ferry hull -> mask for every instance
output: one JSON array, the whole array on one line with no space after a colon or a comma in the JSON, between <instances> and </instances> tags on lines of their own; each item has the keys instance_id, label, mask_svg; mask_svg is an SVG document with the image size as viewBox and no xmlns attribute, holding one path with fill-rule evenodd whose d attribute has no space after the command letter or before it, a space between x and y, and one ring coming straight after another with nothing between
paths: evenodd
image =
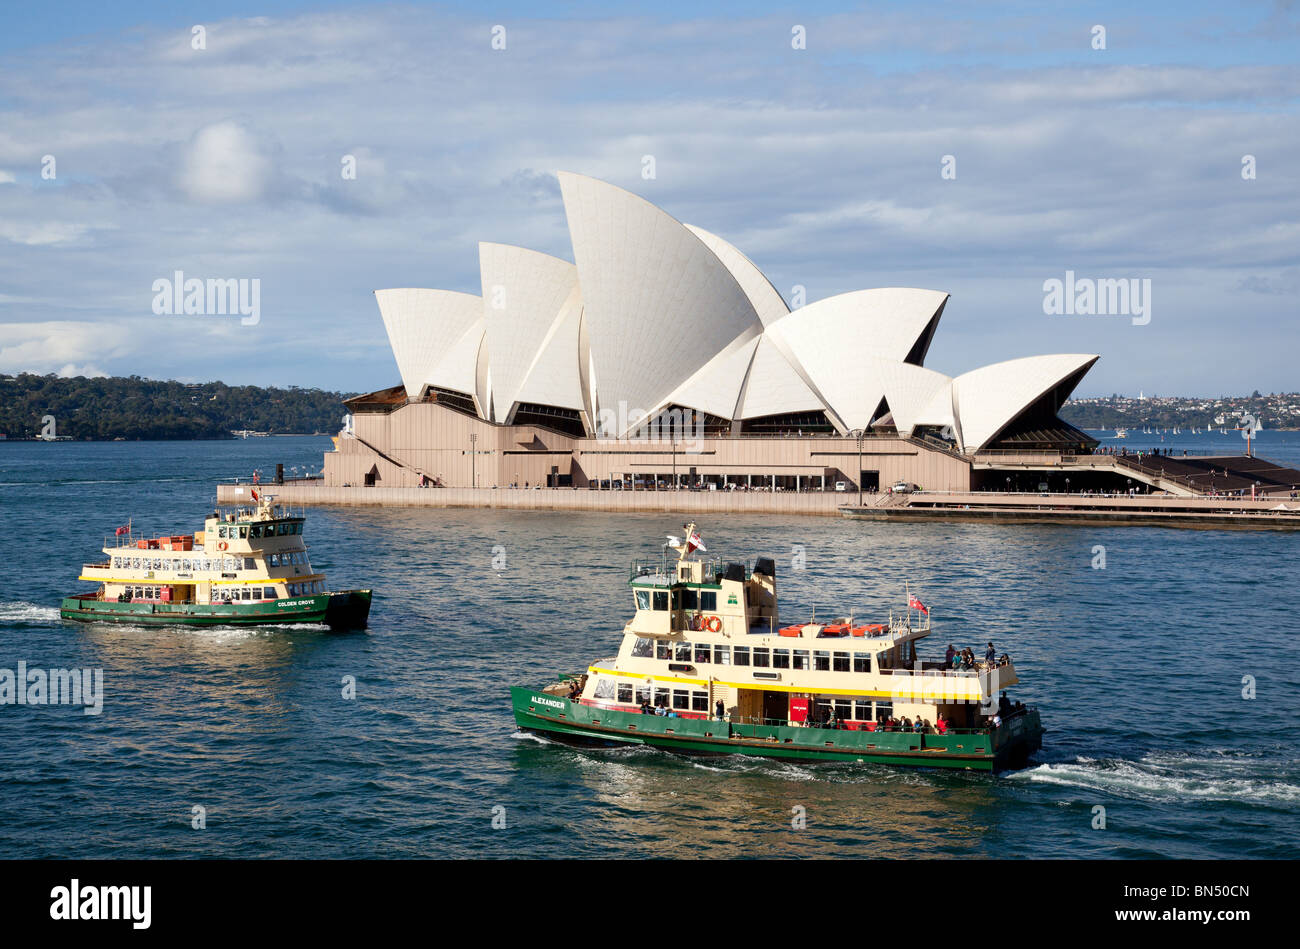
<instances>
[{"instance_id":1,"label":"ferry hull","mask_svg":"<svg viewBox=\"0 0 1300 949\"><path fill-rule=\"evenodd\" d=\"M1036 710L1010 719L994 733L936 735L904 732L874 732L802 727L733 724L716 720L660 717L588 706L536 690L514 687L511 691L515 718L519 728L569 743L595 745L643 745L686 754L718 755L735 754L792 760L869 762L893 766L954 768L985 771L1000 771L1024 766L1029 756L1041 747L1042 727Z\"/></svg>"},{"instance_id":2,"label":"ferry hull","mask_svg":"<svg viewBox=\"0 0 1300 949\"><path fill-rule=\"evenodd\" d=\"M140 626L245 626L299 624L325 624L336 630L359 629L366 627L372 596L371 590L353 590L279 599L260 603L183 604L163 603L129 603L99 600L92 596L71 596L62 600L60 612L63 619L72 621L112 623Z\"/></svg>"}]
</instances>

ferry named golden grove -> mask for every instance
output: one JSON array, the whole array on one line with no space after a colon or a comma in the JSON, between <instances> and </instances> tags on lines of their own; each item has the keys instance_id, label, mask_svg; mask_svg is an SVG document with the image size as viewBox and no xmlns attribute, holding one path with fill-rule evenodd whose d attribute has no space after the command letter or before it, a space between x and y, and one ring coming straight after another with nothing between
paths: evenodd
<instances>
[{"instance_id":1,"label":"ferry named golden grove","mask_svg":"<svg viewBox=\"0 0 1300 949\"><path fill-rule=\"evenodd\" d=\"M312 568L303 536L305 514L294 514L274 502L274 497L252 490L253 505L214 513L205 519L204 530L190 535L138 537L129 524L116 530L111 542L103 546L104 561L84 565L80 580L98 584L94 592L70 595L61 601L61 617L70 620L138 625L238 625L324 624L336 629L365 628L373 592L367 589L329 592L324 575Z\"/></svg>"},{"instance_id":2,"label":"ferry named golden grove","mask_svg":"<svg viewBox=\"0 0 1300 949\"><path fill-rule=\"evenodd\" d=\"M694 524L687 524L684 538L670 537L662 558L633 562L628 580L635 606L617 654L543 688L515 687L511 690L515 721L521 729L573 744L638 745L691 754L739 754L762 757L998 771L1022 766L1041 745L1043 731L1038 710L1010 700L1005 690L1020 681L1009 655L952 649L942 658L921 658L916 647L932 633L928 607L909 592L907 610L877 622L856 624L850 619L780 626L774 560L760 557L750 565L692 556L706 550Z\"/></svg>"}]
</instances>

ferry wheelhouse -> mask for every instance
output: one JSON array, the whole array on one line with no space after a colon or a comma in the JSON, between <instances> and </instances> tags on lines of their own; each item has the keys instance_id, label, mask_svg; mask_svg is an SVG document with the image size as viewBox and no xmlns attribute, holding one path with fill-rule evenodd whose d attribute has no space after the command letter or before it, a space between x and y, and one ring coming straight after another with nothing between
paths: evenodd
<instances>
[{"instance_id":1,"label":"ferry wheelhouse","mask_svg":"<svg viewBox=\"0 0 1300 949\"><path fill-rule=\"evenodd\" d=\"M316 623L338 628L363 628L368 620L371 590L329 591L325 576L313 568L303 536L305 513L286 510L272 496L253 493L254 505L214 513L205 519L204 529L196 534L140 537L130 527L122 528L103 546L104 561L84 565L80 580L98 584L94 592L67 596L60 604L63 619L148 625L242 625Z\"/></svg>"},{"instance_id":2,"label":"ferry wheelhouse","mask_svg":"<svg viewBox=\"0 0 1300 949\"><path fill-rule=\"evenodd\" d=\"M759 557L750 565L691 557L704 547L691 523L673 558L633 563L628 580L636 612L626 625L618 653L542 689L512 688L512 704L518 727L561 740L597 744L643 744L683 752L995 770L1021 766L1041 745L1042 727L1037 710L1009 700L1005 690L1019 682L1014 664L1006 654L979 661L922 656L917 647L933 632L927 609L909 593L907 609L874 622L856 622L851 618L782 626L779 619L775 561Z\"/></svg>"}]
</instances>

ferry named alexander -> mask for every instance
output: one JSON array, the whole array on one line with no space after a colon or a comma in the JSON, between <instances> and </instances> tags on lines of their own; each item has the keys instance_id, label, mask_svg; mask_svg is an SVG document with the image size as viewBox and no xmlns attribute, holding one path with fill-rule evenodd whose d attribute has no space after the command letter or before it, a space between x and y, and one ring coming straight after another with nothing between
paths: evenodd
<instances>
[{"instance_id":1,"label":"ferry named alexander","mask_svg":"<svg viewBox=\"0 0 1300 949\"><path fill-rule=\"evenodd\" d=\"M519 728L566 742L605 745L639 744L685 753L722 754L996 771L1021 766L1040 747L1043 730L1038 711L1010 701L1003 690L1019 682L1011 657L921 659L916 646L932 633L928 609L909 593L906 614L856 626L851 619L780 626L774 560L760 557L750 565L691 556L705 549L694 524L687 524L684 539L668 538L678 556L633 563L628 580L637 611L626 625L619 653L542 689L513 687L513 712Z\"/></svg>"},{"instance_id":2,"label":"ferry named alexander","mask_svg":"<svg viewBox=\"0 0 1300 949\"><path fill-rule=\"evenodd\" d=\"M118 528L112 540L103 547L104 561L84 565L80 580L99 584L94 592L67 596L61 602L61 617L70 620L145 625L239 625L324 624L337 629L364 628L367 622L372 594L370 590L328 591L324 575L312 568L303 536L305 514L294 514L253 489L253 505L207 516L203 531L191 535L138 537L130 526Z\"/></svg>"}]
</instances>

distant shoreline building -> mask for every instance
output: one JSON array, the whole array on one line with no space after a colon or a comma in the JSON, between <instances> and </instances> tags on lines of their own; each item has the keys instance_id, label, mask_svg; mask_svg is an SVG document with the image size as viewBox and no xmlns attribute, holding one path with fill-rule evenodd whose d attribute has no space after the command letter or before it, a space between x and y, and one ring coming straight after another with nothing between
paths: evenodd
<instances>
[{"instance_id":1,"label":"distant shoreline building","mask_svg":"<svg viewBox=\"0 0 1300 949\"><path fill-rule=\"evenodd\" d=\"M433 483L449 486L656 486L663 482L792 490L877 490L901 481L938 491L1010 486L998 460L1026 452L1090 453L1097 440L1059 418L1060 407L1099 357L1086 353L1011 358L952 378L923 365L949 296L941 291L901 288L859 290L823 299L792 311L760 270L734 246L710 232L683 223L623 188L562 171L559 178L576 263L515 246L480 243L481 293L412 288L375 291L402 384L347 400L351 419L324 460L326 485L409 487Z\"/></svg>"}]
</instances>

